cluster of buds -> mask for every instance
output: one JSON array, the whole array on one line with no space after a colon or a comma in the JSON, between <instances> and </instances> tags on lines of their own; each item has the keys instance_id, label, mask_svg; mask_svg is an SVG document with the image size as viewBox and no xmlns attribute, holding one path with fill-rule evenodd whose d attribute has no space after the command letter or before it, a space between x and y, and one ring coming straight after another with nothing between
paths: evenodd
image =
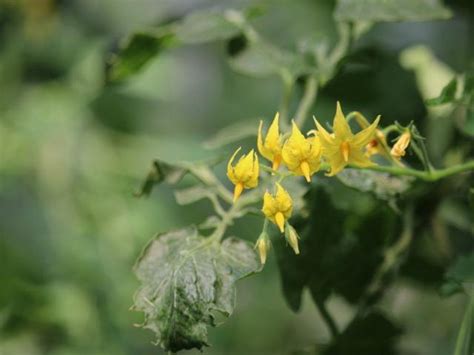
<instances>
[{"instance_id":1,"label":"cluster of buds","mask_svg":"<svg viewBox=\"0 0 474 355\"><path fill-rule=\"evenodd\" d=\"M333 122L333 132L329 132L315 119L315 128L304 136L293 120L291 132L288 137L280 133L279 122L279 113L276 114L264 138L262 132L263 124L261 120L258 130L257 145L259 154L271 163L272 174L278 174L278 170L283 167L296 176L302 176L309 183L315 173L319 171L323 161L330 166L327 176L334 176L343 170L346 166L351 165L358 167L368 167L375 164L370 159L372 155L378 153L374 143L381 139L385 142L385 137L381 131L377 129L380 117L375 118L374 122L355 134L351 130L338 101ZM299 254L298 239L295 229L287 222L292 215L293 205L292 198L280 183L276 183L273 195L268 191L264 193L262 212L267 219L277 226L295 252ZM234 203L238 199L244 190L254 188L258 185L260 167L258 155L252 150L248 153L242 155L236 164L233 163L241 148L238 148L229 160L227 168L227 176L235 186L234 191ZM266 259L266 254L270 244L266 231L258 238L256 246L259 252L263 264ZM394 150L398 156L403 156L409 141L402 135L393 148L392 155Z\"/></svg>"}]
</instances>

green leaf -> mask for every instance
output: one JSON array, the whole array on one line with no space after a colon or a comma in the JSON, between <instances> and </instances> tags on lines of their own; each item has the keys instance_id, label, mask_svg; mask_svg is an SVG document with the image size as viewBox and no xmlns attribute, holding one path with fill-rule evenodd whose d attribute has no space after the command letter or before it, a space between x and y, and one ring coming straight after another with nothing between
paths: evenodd
<instances>
[{"instance_id":1,"label":"green leaf","mask_svg":"<svg viewBox=\"0 0 474 355\"><path fill-rule=\"evenodd\" d=\"M440 289L440 293L444 296L449 296L464 291L463 283L474 283L474 252L470 253L470 254L458 257L455 262L448 270L445 276L446 280Z\"/></svg>"},{"instance_id":2,"label":"green leaf","mask_svg":"<svg viewBox=\"0 0 474 355\"><path fill-rule=\"evenodd\" d=\"M140 188L134 195L138 197L145 196L149 196L154 186L163 182L166 182L170 184L175 184L179 182L186 173L188 171L185 167L178 164L173 165L160 160L155 160L152 162L152 166L145 180L142 184Z\"/></svg>"},{"instance_id":3,"label":"green leaf","mask_svg":"<svg viewBox=\"0 0 474 355\"><path fill-rule=\"evenodd\" d=\"M236 35L240 30L233 21L229 21L229 17L234 12L240 16L244 16L243 13L233 10L220 11L218 10L204 10L194 12L184 18L181 22L176 25L175 33L177 37L182 43L193 44L202 43L230 38Z\"/></svg>"},{"instance_id":4,"label":"green leaf","mask_svg":"<svg viewBox=\"0 0 474 355\"><path fill-rule=\"evenodd\" d=\"M244 41L244 46L235 51L229 51L229 63L232 69L242 74L254 77L264 77L277 74L285 71L295 78L299 76L315 72L314 67L304 61L303 57L296 54L290 51L284 50L273 45L259 37L251 42Z\"/></svg>"},{"instance_id":5,"label":"green leaf","mask_svg":"<svg viewBox=\"0 0 474 355\"><path fill-rule=\"evenodd\" d=\"M245 241L234 238L227 238L222 243L201 237L193 226L159 235L149 243L134 268L141 285L134 298L133 310L144 312L145 318L142 327L154 331L157 337L157 343L167 350L174 352L184 349L207 347L207 326L214 326L215 311L229 317L234 308L235 296L234 282L259 270L260 264L251 244Z\"/></svg>"},{"instance_id":6,"label":"green leaf","mask_svg":"<svg viewBox=\"0 0 474 355\"><path fill-rule=\"evenodd\" d=\"M369 355L378 355L382 354L387 355L397 354L395 347L397 339L402 333L401 329L379 312L373 312L363 317L354 319L347 327L329 346L322 354L327 355L358 354Z\"/></svg>"},{"instance_id":7,"label":"green leaf","mask_svg":"<svg viewBox=\"0 0 474 355\"><path fill-rule=\"evenodd\" d=\"M442 90L439 96L435 98L428 99L425 103L429 106L435 106L444 104L452 102L455 98L457 87L457 79L455 76Z\"/></svg>"},{"instance_id":8,"label":"green leaf","mask_svg":"<svg viewBox=\"0 0 474 355\"><path fill-rule=\"evenodd\" d=\"M121 44L118 53L111 56L108 62L108 69L106 73L106 78L108 82L118 82L124 80L140 71L150 60L166 49L172 46L175 41L174 35L168 31L158 31L158 34L148 33L135 33L126 38Z\"/></svg>"},{"instance_id":9,"label":"green leaf","mask_svg":"<svg viewBox=\"0 0 474 355\"><path fill-rule=\"evenodd\" d=\"M389 174L375 171L352 169L344 169L342 172L335 176L345 185L363 192L371 192L378 198L382 200L391 201L398 195L410 189L411 183L414 179L410 177L403 177L393 176Z\"/></svg>"},{"instance_id":10,"label":"green leaf","mask_svg":"<svg viewBox=\"0 0 474 355\"><path fill-rule=\"evenodd\" d=\"M398 232L397 217L391 210L376 204L364 216L355 216L352 210L346 211L334 205L328 193L319 185L312 189L306 197L307 217L298 216L290 221L301 237L299 242L301 254L296 257L286 246L283 238L275 238L273 243L281 275L283 292L286 299L291 309L296 311L300 308L302 290L306 287L310 290L312 297L320 302L324 302L332 292L345 298L348 302L357 303L370 283L374 274L381 262L384 249Z\"/></svg>"},{"instance_id":11,"label":"green leaf","mask_svg":"<svg viewBox=\"0 0 474 355\"><path fill-rule=\"evenodd\" d=\"M187 188L175 191L175 197L178 204L183 205L191 204L205 198L207 198L213 194L205 187L198 185Z\"/></svg>"},{"instance_id":12,"label":"green leaf","mask_svg":"<svg viewBox=\"0 0 474 355\"><path fill-rule=\"evenodd\" d=\"M448 19L451 15L451 11L444 6L439 0L338 0L335 12L335 18L340 21L369 21L374 22L397 21L421 21L441 19Z\"/></svg>"},{"instance_id":13,"label":"green leaf","mask_svg":"<svg viewBox=\"0 0 474 355\"><path fill-rule=\"evenodd\" d=\"M204 10L192 12L181 20L146 32L139 32L129 35L121 44L118 53L111 56L108 62L108 69L106 75L108 82L117 82L122 81L139 72L147 64L164 50L176 45L189 44L195 44L230 38L236 35L240 32L240 27L231 19L237 17L244 21L259 14L250 10L242 12L235 10L212 10Z\"/></svg>"}]
</instances>

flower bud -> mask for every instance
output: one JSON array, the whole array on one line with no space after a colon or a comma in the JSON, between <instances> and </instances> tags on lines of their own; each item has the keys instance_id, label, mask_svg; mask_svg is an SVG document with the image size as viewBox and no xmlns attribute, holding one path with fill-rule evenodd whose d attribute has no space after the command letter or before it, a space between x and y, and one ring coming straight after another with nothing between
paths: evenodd
<instances>
[{"instance_id":1,"label":"flower bud","mask_svg":"<svg viewBox=\"0 0 474 355\"><path fill-rule=\"evenodd\" d=\"M286 223L285 233L285 237L288 242L294 251L297 255L300 253L299 248L298 241L299 237L295 229L288 223Z\"/></svg>"}]
</instances>

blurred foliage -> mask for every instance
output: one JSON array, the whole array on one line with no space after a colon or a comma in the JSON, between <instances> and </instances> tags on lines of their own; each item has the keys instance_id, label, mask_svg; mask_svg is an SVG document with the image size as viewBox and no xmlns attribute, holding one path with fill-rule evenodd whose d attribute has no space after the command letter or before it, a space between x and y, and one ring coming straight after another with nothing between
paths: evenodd
<instances>
[{"instance_id":1,"label":"blurred foliage","mask_svg":"<svg viewBox=\"0 0 474 355\"><path fill-rule=\"evenodd\" d=\"M219 4L204 0L187 1L115 0L98 1L0 0L0 261L0 354L156 354L162 351L150 343L152 335L132 326L144 322L140 313L128 312L139 284L131 270L137 256L152 235L205 220L200 229L213 227L210 198L200 200L196 206L177 206L169 189L153 185L164 177L166 183L178 182L168 177L177 162L215 159L216 153L203 148L201 143L213 136L208 145L227 155L226 144L244 138L243 145L250 145L251 128L231 136L220 130L229 125L248 126L249 118L266 117L274 116L281 93L282 66L297 79L294 96L301 96L307 75L317 73L327 79L311 112L324 119L330 117L336 98L371 116L381 113L385 124L415 122L425 136L434 166L455 165L474 153L472 141L474 123L473 48L469 29L474 19L471 1L406 1L409 11L393 10L393 1L309 1L268 0L255 2L234 0ZM257 277L241 281L234 318L209 333L210 354L241 353L260 354L289 353L314 347L330 354L346 354L350 348L364 354L439 354L472 352L472 305L467 309L465 295L472 281L473 225L473 176L458 176L428 185L392 179L387 186L384 175L367 176L364 186L355 185L349 171L338 183L328 184L325 178L318 179L305 198L307 209L293 221L301 237L301 256L290 255L282 239L272 239L276 256ZM340 19L363 21L423 20L446 17L451 10L454 17L446 21L354 24L360 35L348 56L337 62L337 71L328 71L329 64L316 59L335 45L339 33L332 12ZM409 246L400 252L401 262L372 282L400 237L402 215L398 212L413 202L413 237ZM332 342L310 298L327 306L342 332ZM234 234L253 242L258 237L256 219L248 216L230 229ZM151 197L140 201L133 196L151 159L158 158L141 193ZM243 15L262 36L254 38L249 30L235 25L235 11ZM354 318L354 306L362 303L379 307ZM223 165L217 164L216 171L224 181ZM191 176L184 176L180 183L186 188ZM295 98L289 99L290 109L297 107ZM445 300L435 294L455 295ZM181 194L181 203L191 200ZM406 160L416 166L414 156ZM278 292L280 276L283 295ZM362 341L369 334L371 342Z\"/></svg>"}]
</instances>

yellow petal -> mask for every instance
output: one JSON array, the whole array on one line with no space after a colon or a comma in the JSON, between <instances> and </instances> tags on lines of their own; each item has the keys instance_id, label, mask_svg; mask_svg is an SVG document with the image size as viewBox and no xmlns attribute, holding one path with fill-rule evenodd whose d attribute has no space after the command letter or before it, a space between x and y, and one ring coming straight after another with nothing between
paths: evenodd
<instances>
[{"instance_id":1,"label":"yellow petal","mask_svg":"<svg viewBox=\"0 0 474 355\"><path fill-rule=\"evenodd\" d=\"M281 163L282 157L281 155L275 155L273 159L272 166L272 170L277 171Z\"/></svg>"},{"instance_id":2,"label":"yellow petal","mask_svg":"<svg viewBox=\"0 0 474 355\"><path fill-rule=\"evenodd\" d=\"M347 164L344 160L342 154L339 152L337 152L331 156L327 157L328 160L330 164L331 169L327 176L333 176L342 171Z\"/></svg>"},{"instance_id":3,"label":"yellow petal","mask_svg":"<svg viewBox=\"0 0 474 355\"><path fill-rule=\"evenodd\" d=\"M279 113L277 112L268 130L265 140L265 146L266 146L270 149L275 150L279 149L280 144L279 123Z\"/></svg>"},{"instance_id":4,"label":"yellow petal","mask_svg":"<svg viewBox=\"0 0 474 355\"><path fill-rule=\"evenodd\" d=\"M358 147L359 148L366 146L373 138L378 124L380 120L380 116L377 116L377 117L373 123L368 127L357 133L354 137L352 144Z\"/></svg>"},{"instance_id":5,"label":"yellow petal","mask_svg":"<svg viewBox=\"0 0 474 355\"><path fill-rule=\"evenodd\" d=\"M239 147L233 154L228 162L227 167L227 175L228 177L234 184L237 183L237 180L235 176L234 169L232 165L233 161L234 161L235 157L241 149L241 147Z\"/></svg>"},{"instance_id":6,"label":"yellow petal","mask_svg":"<svg viewBox=\"0 0 474 355\"><path fill-rule=\"evenodd\" d=\"M350 157L349 163L359 167L368 167L374 165L374 163L360 150L353 150Z\"/></svg>"},{"instance_id":7,"label":"yellow petal","mask_svg":"<svg viewBox=\"0 0 474 355\"><path fill-rule=\"evenodd\" d=\"M343 140L349 140L353 135L349 126L342 111L339 101L338 100L336 107L336 112L333 123L333 130L337 138Z\"/></svg>"},{"instance_id":8,"label":"yellow petal","mask_svg":"<svg viewBox=\"0 0 474 355\"><path fill-rule=\"evenodd\" d=\"M270 151L267 149L266 148L263 143L262 133L263 121L260 121L259 127L258 129L257 146L259 151L262 156L269 160L272 160L272 156Z\"/></svg>"},{"instance_id":9,"label":"yellow petal","mask_svg":"<svg viewBox=\"0 0 474 355\"><path fill-rule=\"evenodd\" d=\"M282 234L284 231L284 224L285 220L284 216L282 212L277 212L274 217L275 218L275 222L279 229Z\"/></svg>"}]
</instances>

